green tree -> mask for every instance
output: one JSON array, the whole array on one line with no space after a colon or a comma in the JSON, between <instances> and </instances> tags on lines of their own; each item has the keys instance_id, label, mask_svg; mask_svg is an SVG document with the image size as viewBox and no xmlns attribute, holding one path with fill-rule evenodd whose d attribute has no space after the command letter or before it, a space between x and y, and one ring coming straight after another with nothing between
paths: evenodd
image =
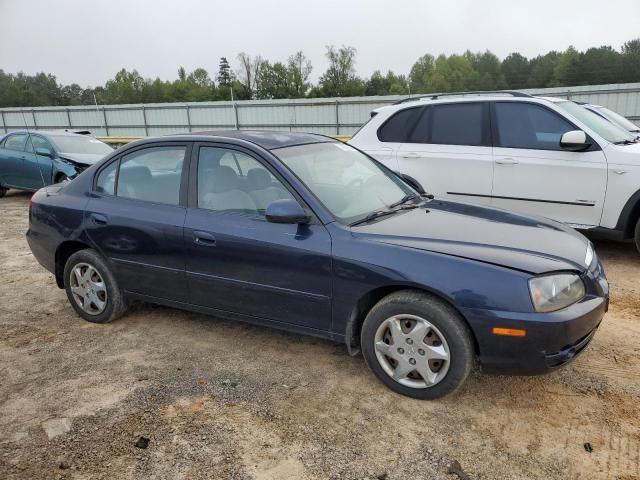
<instances>
[{"instance_id":1,"label":"green tree","mask_svg":"<svg viewBox=\"0 0 640 480\"><path fill-rule=\"evenodd\" d=\"M580 79L580 72L581 54L571 45L567 50L562 53L558 58L553 71L553 86L558 86L575 85Z\"/></svg>"},{"instance_id":2,"label":"green tree","mask_svg":"<svg viewBox=\"0 0 640 480\"><path fill-rule=\"evenodd\" d=\"M531 73L529 77L528 86L530 88L538 88L554 86L554 71L560 55L557 51L552 51L543 56L540 55L530 60Z\"/></svg>"},{"instance_id":3,"label":"green tree","mask_svg":"<svg viewBox=\"0 0 640 480\"><path fill-rule=\"evenodd\" d=\"M425 54L417 60L415 64L412 67L409 74L409 81L410 91L413 93L428 93L433 91L431 84L431 76L433 75L435 68L435 58L429 54Z\"/></svg>"},{"instance_id":4,"label":"green tree","mask_svg":"<svg viewBox=\"0 0 640 480\"><path fill-rule=\"evenodd\" d=\"M327 46L326 56L329 61L329 66L324 74L320 77L318 89L314 93L319 96L334 97L342 97L363 95L365 90L365 84L356 74L355 68L356 60L356 49L352 47L343 46L337 49L333 46Z\"/></svg>"},{"instance_id":5,"label":"green tree","mask_svg":"<svg viewBox=\"0 0 640 480\"><path fill-rule=\"evenodd\" d=\"M309 80L312 70L312 65L310 60L306 57L302 51L299 51L289 57L287 63L287 69L290 83L289 98L301 98L305 96L311 87L311 84Z\"/></svg>"},{"instance_id":6,"label":"green tree","mask_svg":"<svg viewBox=\"0 0 640 480\"><path fill-rule=\"evenodd\" d=\"M531 70L531 67L528 59L519 53L512 53L504 59L502 63L502 71L505 79L506 87L512 89L521 89L526 88Z\"/></svg>"},{"instance_id":7,"label":"green tree","mask_svg":"<svg viewBox=\"0 0 640 480\"><path fill-rule=\"evenodd\" d=\"M630 82L640 82L640 38L638 38L625 43L622 48L621 63L621 78L617 81Z\"/></svg>"}]
</instances>

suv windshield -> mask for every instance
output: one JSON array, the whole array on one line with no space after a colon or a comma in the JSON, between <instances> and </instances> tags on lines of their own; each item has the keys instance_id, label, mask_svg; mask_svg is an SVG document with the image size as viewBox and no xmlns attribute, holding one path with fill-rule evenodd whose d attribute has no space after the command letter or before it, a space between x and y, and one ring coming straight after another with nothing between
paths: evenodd
<instances>
[{"instance_id":1,"label":"suv windshield","mask_svg":"<svg viewBox=\"0 0 640 480\"><path fill-rule=\"evenodd\" d=\"M92 154L105 155L113 151L111 147L97 139L88 136L56 135L50 135L50 137L59 152L71 154Z\"/></svg>"},{"instance_id":2,"label":"suv windshield","mask_svg":"<svg viewBox=\"0 0 640 480\"><path fill-rule=\"evenodd\" d=\"M636 137L627 131L603 118L597 114L571 101L562 101L556 103L557 106L581 122L594 131L602 138L612 143L617 143L634 142Z\"/></svg>"},{"instance_id":3,"label":"suv windshield","mask_svg":"<svg viewBox=\"0 0 640 480\"><path fill-rule=\"evenodd\" d=\"M341 223L349 224L356 223L374 212L388 208L403 201L406 197L420 196L398 177L349 145L336 142L320 143L280 148L273 151L298 178L305 183L308 188Z\"/></svg>"}]
</instances>

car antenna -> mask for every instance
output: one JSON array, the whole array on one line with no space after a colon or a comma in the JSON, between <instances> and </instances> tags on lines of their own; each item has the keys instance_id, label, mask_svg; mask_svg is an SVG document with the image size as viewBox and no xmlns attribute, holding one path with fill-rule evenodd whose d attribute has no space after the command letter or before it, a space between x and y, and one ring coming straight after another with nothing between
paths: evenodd
<instances>
[{"instance_id":1,"label":"car antenna","mask_svg":"<svg viewBox=\"0 0 640 480\"><path fill-rule=\"evenodd\" d=\"M37 165L38 165L38 169L44 188L46 185L46 183L40 167L38 156L33 147L33 142L32 144L31 136L24 112L24 110L21 110L22 117L24 122L27 133L28 140L31 144L31 146L34 152L33 152L35 156Z\"/></svg>"}]
</instances>

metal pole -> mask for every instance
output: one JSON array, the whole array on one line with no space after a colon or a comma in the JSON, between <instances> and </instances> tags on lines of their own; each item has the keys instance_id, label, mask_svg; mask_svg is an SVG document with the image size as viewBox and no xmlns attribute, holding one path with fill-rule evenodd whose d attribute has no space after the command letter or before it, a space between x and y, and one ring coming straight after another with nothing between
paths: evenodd
<instances>
[{"instance_id":1,"label":"metal pole","mask_svg":"<svg viewBox=\"0 0 640 480\"><path fill-rule=\"evenodd\" d=\"M103 116L104 125L106 136L109 136L109 130L107 121L106 110L104 106L102 110Z\"/></svg>"},{"instance_id":2,"label":"metal pole","mask_svg":"<svg viewBox=\"0 0 640 480\"><path fill-rule=\"evenodd\" d=\"M186 110L187 119L188 127L188 131L191 132L192 132L192 128L190 114L190 109L188 103L186 106L185 104Z\"/></svg>"},{"instance_id":3,"label":"metal pole","mask_svg":"<svg viewBox=\"0 0 640 480\"><path fill-rule=\"evenodd\" d=\"M335 101L335 111L336 131L336 135L340 135L340 128L339 109L339 104L337 98Z\"/></svg>"},{"instance_id":4,"label":"metal pole","mask_svg":"<svg viewBox=\"0 0 640 480\"><path fill-rule=\"evenodd\" d=\"M70 112L69 108L66 108L66 111L68 123L69 128L72 128L72 124L71 119Z\"/></svg>"},{"instance_id":5,"label":"metal pole","mask_svg":"<svg viewBox=\"0 0 640 480\"><path fill-rule=\"evenodd\" d=\"M230 87L232 106L234 111L235 127L236 130L239 130L238 112L236 103L234 98L233 89L234 88Z\"/></svg>"},{"instance_id":6,"label":"metal pole","mask_svg":"<svg viewBox=\"0 0 640 480\"><path fill-rule=\"evenodd\" d=\"M146 114L146 110L144 105L142 105L143 121L144 122L145 136L149 136L148 129L147 119Z\"/></svg>"},{"instance_id":7,"label":"metal pole","mask_svg":"<svg viewBox=\"0 0 640 480\"><path fill-rule=\"evenodd\" d=\"M37 123L35 113L36 112L32 109L31 114L32 112L33 123L36 130L38 126Z\"/></svg>"},{"instance_id":8,"label":"metal pole","mask_svg":"<svg viewBox=\"0 0 640 480\"><path fill-rule=\"evenodd\" d=\"M2 119L2 124L4 132L5 133L7 133L8 130L7 129L6 121L4 111L0 111L0 116Z\"/></svg>"}]
</instances>

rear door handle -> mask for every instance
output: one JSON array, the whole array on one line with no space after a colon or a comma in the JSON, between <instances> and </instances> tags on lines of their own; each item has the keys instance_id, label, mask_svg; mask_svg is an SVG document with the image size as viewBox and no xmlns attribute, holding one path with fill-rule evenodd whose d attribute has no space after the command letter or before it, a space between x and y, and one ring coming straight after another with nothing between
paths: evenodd
<instances>
[{"instance_id":1,"label":"rear door handle","mask_svg":"<svg viewBox=\"0 0 640 480\"><path fill-rule=\"evenodd\" d=\"M416 152L404 152L406 153L402 153L401 156L403 158L418 158L422 156L420 153Z\"/></svg>"},{"instance_id":2,"label":"rear door handle","mask_svg":"<svg viewBox=\"0 0 640 480\"><path fill-rule=\"evenodd\" d=\"M499 158L495 160L495 163L503 165L514 165L519 164L519 160L516 159L511 157L502 157L504 158Z\"/></svg>"},{"instance_id":3,"label":"rear door handle","mask_svg":"<svg viewBox=\"0 0 640 480\"><path fill-rule=\"evenodd\" d=\"M97 213L93 213L89 215L93 223L97 225L106 225L108 224L108 220L107 216L102 214Z\"/></svg>"},{"instance_id":4,"label":"rear door handle","mask_svg":"<svg viewBox=\"0 0 640 480\"><path fill-rule=\"evenodd\" d=\"M215 236L210 233L201 231L194 231L194 243L198 245L203 246L211 247L216 245L216 241Z\"/></svg>"}]
</instances>

